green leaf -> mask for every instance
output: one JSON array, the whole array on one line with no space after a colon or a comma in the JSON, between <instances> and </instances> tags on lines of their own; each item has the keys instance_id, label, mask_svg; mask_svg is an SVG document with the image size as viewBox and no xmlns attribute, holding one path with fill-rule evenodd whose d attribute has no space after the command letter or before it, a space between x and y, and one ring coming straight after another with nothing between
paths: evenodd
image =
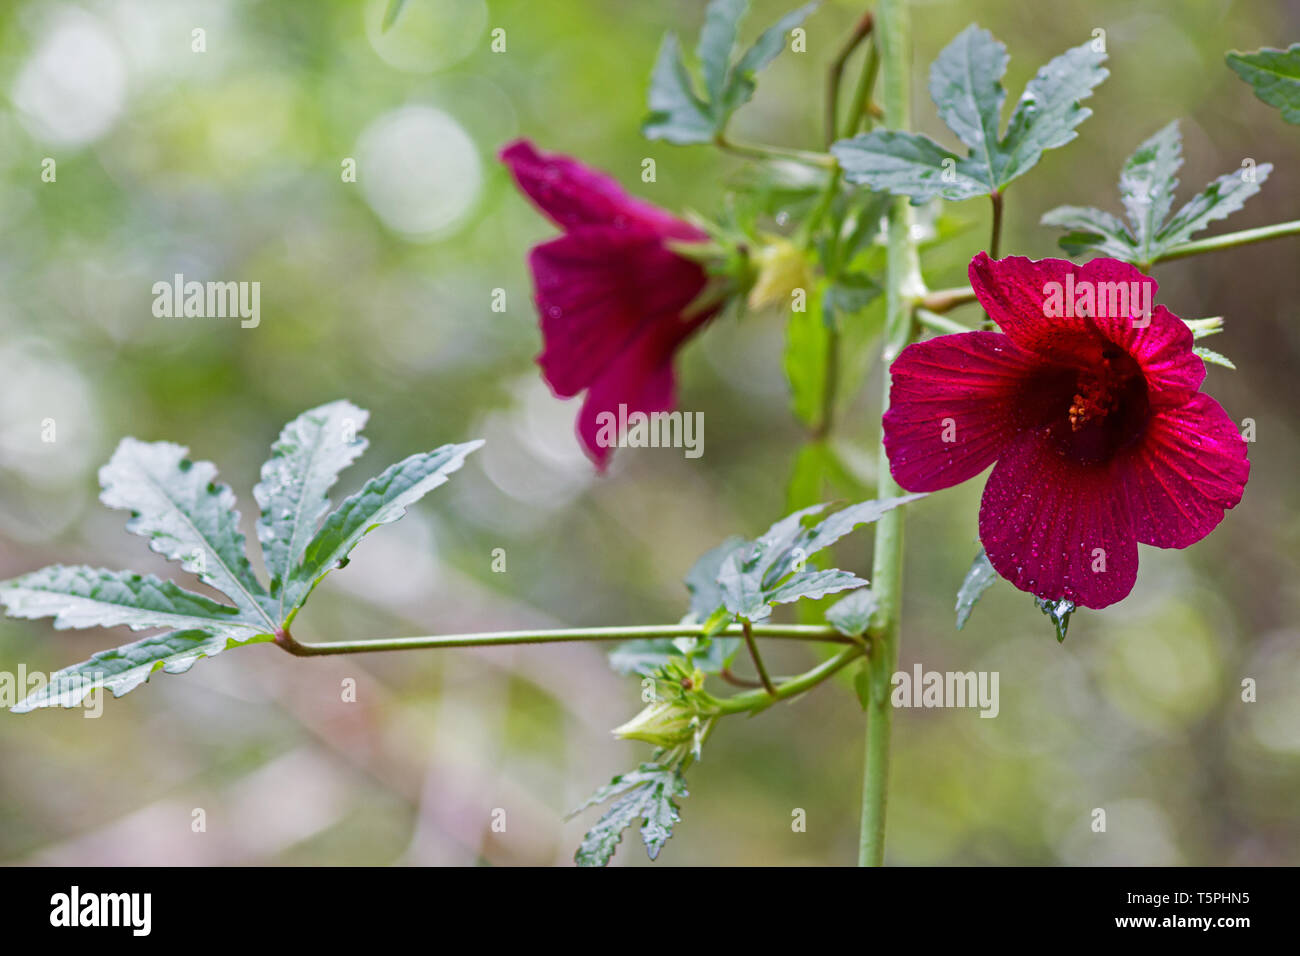
<instances>
[{"instance_id":1,"label":"green leaf","mask_svg":"<svg viewBox=\"0 0 1300 956\"><path fill-rule=\"evenodd\" d=\"M877 606L876 595L868 588L861 588L837 602L826 611L826 620L844 635L850 637L858 637L866 632Z\"/></svg>"},{"instance_id":2,"label":"green leaf","mask_svg":"<svg viewBox=\"0 0 1300 956\"><path fill-rule=\"evenodd\" d=\"M381 24L381 31L385 32L393 26L405 5L406 0L390 0Z\"/></svg>"},{"instance_id":3,"label":"green leaf","mask_svg":"<svg viewBox=\"0 0 1300 956\"><path fill-rule=\"evenodd\" d=\"M1074 602L1063 599L1054 601L1035 597L1033 599L1037 607L1053 622L1058 643L1063 643L1067 633L1071 615L1076 609Z\"/></svg>"},{"instance_id":4,"label":"green leaf","mask_svg":"<svg viewBox=\"0 0 1300 956\"><path fill-rule=\"evenodd\" d=\"M149 538L150 548L172 560L180 560L184 569L199 576L202 581L229 596L239 608L274 630L268 594L254 575L245 551L245 539L238 527L239 518L233 493L228 486L215 483L217 469L208 461L190 462L185 447L169 442L146 443L128 437L121 442L108 464L100 470L101 501L108 506L132 511L126 530Z\"/></svg>"},{"instance_id":5,"label":"green leaf","mask_svg":"<svg viewBox=\"0 0 1300 956\"><path fill-rule=\"evenodd\" d=\"M1156 255L1162 255L1206 227L1210 222L1224 218L1241 208L1247 199L1257 193L1271 171L1273 165L1265 163L1251 169L1232 172L1220 176L1180 209L1159 232L1156 238Z\"/></svg>"},{"instance_id":6,"label":"green leaf","mask_svg":"<svg viewBox=\"0 0 1300 956\"><path fill-rule=\"evenodd\" d=\"M893 131L875 131L835 143L831 150L841 164L847 181L910 198L915 205L937 197L955 201L998 192L1035 165L1045 150L1063 145L1077 136L1075 129L1092 111L1079 105L1108 74L1101 64L1107 57L1089 42L1065 52L1042 67L1026 87L1002 137L998 136L1005 93L1000 82L1007 66L1006 48L987 31L971 24L941 52L930 70L930 91L941 118L968 148L966 157L958 156L923 135Z\"/></svg>"},{"instance_id":7,"label":"green leaf","mask_svg":"<svg viewBox=\"0 0 1300 956\"><path fill-rule=\"evenodd\" d=\"M676 145L683 145L712 142L716 134L715 124L707 105L696 96L691 78L683 60L681 48L675 35L667 33L663 40L652 73L648 97L649 113L642 125L642 134L650 140L663 140Z\"/></svg>"},{"instance_id":8,"label":"green leaf","mask_svg":"<svg viewBox=\"0 0 1300 956\"><path fill-rule=\"evenodd\" d=\"M575 862L581 866L604 866L609 862L621 840L623 831L640 823L640 833L649 858L654 861L672 833L673 826L680 820L680 811L673 799L689 795L683 777L677 769L645 762L637 770L613 778L610 784L600 788L587 802L572 812L571 817L589 807L613 799L612 803L596 824L588 831L575 855Z\"/></svg>"},{"instance_id":9,"label":"green leaf","mask_svg":"<svg viewBox=\"0 0 1300 956\"><path fill-rule=\"evenodd\" d=\"M765 593L765 600L769 604L791 603L802 598L818 599L832 593L866 586L868 582L849 572L836 569L816 571L805 571L796 573Z\"/></svg>"},{"instance_id":10,"label":"green leaf","mask_svg":"<svg viewBox=\"0 0 1300 956\"><path fill-rule=\"evenodd\" d=\"M860 525L874 521L889 510L925 496L908 495L895 498L869 501L850 506L830 515L815 526L804 527L803 519L823 512L828 505L821 504L802 509L780 520L754 542L742 545L727 556L718 575L718 582L726 609L739 617L755 622L769 617L772 603L783 603L803 597L816 597L868 583L849 573L832 569L824 571L806 571L804 567L808 559L831 545Z\"/></svg>"},{"instance_id":11,"label":"green leaf","mask_svg":"<svg viewBox=\"0 0 1300 956\"><path fill-rule=\"evenodd\" d=\"M717 580L723 564L729 555L744 545L746 541L738 536L732 536L700 557L685 576L685 584L690 596L690 610L694 620L703 624L724 602Z\"/></svg>"},{"instance_id":12,"label":"green leaf","mask_svg":"<svg viewBox=\"0 0 1300 956\"><path fill-rule=\"evenodd\" d=\"M370 481L335 511L310 541L306 540L329 505L325 492L365 445L354 434L365 422L367 413L346 402L334 402L303 414L283 429L255 493L264 510L258 532L264 537L268 561L276 570L280 602L272 598L254 575L245 552L233 492L217 482L213 464L188 460L186 448L172 443L124 439L100 474L104 504L132 511L127 530L148 537L151 549L175 561L233 599L234 608L147 573L55 565L0 584L0 603L10 616L31 619L53 616L55 629L126 626L136 630L164 628L169 630L99 654L57 673L63 683L30 694L20 708L78 704L98 681L119 697L145 681L155 669L179 674L199 659L238 645L274 640L282 634L317 582L332 569L346 563L349 552L367 531L402 517L407 506L444 481L481 442L452 445L404 460Z\"/></svg>"},{"instance_id":13,"label":"green leaf","mask_svg":"<svg viewBox=\"0 0 1300 956\"><path fill-rule=\"evenodd\" d=\"M104 688L119 698L147 681L152 673L160 669L169 674L185 673L198 659L214 656L231 647L273 640L270 636L249 630L240 635L213 634L200 630L186 630L148 636L136 642L96 653L87 660L54 673L48 683L34 691L12 708L12 713L26 713L44 707L76 707L94 688Z\"/></svg>"},{"instance_id":14,"label":"green leaf","mask_svg":"<svg viewBox=\"0 0 1300 956\"><path fill-rule=\"evenodd\" d=\"M152 575L87 567L55 565L0 584L0 600L10 617L28 619L53 616L55 629L126 626L136 631L151 628L206 629L215 634L234 634L261 627L260 622L235 608L224 605Z\"/></svg>"},{"instance_id":15,"label":"green leaf","mask_svg":"<svg viewBox=\"0 0 1300 956\"><path fill-rule=\"evenodd\" d=\"M983 594L998 578L997 573L989 561L985 551L981 548L966 575L958 591L956 602L956 627L959 631L964 627L975 605Z\"/></svg>"},{"instance_id":16,"label":"green leaf","mask_svg":"<svg viewBox=\"0 0 1300 956\"><path fill-rule=\"evenodd\" d=\"M1220 176L1170 218L1169 214L1178 182L1176 175L1182 163L1180 137L1177 122L1172 122L1142 143L1126 161L1120 176L1120 194L1131 224L1131 229L1101 210L1069 206L1059 207L1045 214L1040 222L1073 230L1058 241L1069 254L1110 256L1145 267L1165 256L1210 223L1240 209L1246 200L1257 192L1273 168L1268 163Z\"/></svg>"},{"instance_id":17,"label":"green leaf","mask_svg":"<svg viewBox=\"0 0 1300 956\"><path fill-rule=\"evenodd\" d=\"M863 711L867 711L871 701L871 676L869 663L865 658L857 668L853 677L853 687L858 700Z\"/></svg>"},{"instance_id":18,"label":"green leaf","mask_svg":"<svg viewBox=\"0 0 1300 956\"><path fill-rule=\"evenodd\" d=\"M367 421L369 413L346 401L336 401L303 413L285 426L272 449L272 456L261 468L261 482L254 487L254 496L262 510L256 526L271 579L271 595L280 598L278 617L283 618L287 610L283 600L284 583L291 578L295 567L330 506L327 494L341 471L353 462L367 447L366 439L356 437Z\"/></svg>"},{"instance_id":19,"label":"green leaf","mask_svg":"<svg viewBox=\"0 0 1300 956\"><path fill-rule=\"evenodd\" d=\"M1265 48L1249 53L1231 51L1226 54L1227 63L1242 79L1251 85L1256 96L1264 102L1281 110L1282 118L1288 123L1300 125L1300 43L1295 43L1285 50Z\"/></svg>"},{"instance_id":20,"label":"green leaf","mask_svg":"<svg viewBox=\"0 0 1300 956\"><path fill-rule=\"evenodd\" d=\"M1130 262L1136 261L1137 249L1125 225L1110 213L1090 207L1060 206L1042 215L1040 222L1044 225L1063 227L1072 231L1059 239L1060 246L1072 255L1080 255L1087 252L1097 256L1111 257Z\"/></svg>"},{"instance_id":21,"label":"green leaf","mask_svg":"<svg viewBox=\"0 0 1300 956\"><path fill-rule=\"evenodd\" d=\"M318 582L331 571L346 564L350 552L369 531L399 519L406 513L406 508L443 483L464 464L465 457L484 443L477 440L461 444L446 445L430 452L413 455L391 466L379 475L367 481L361 490L348 498L328 517L318 533L307 546L302 563L285 587L286 606L299 607Z\"/></svg>"},{"instance_id":22,"label":"green leaf","mask_svg":"<svg viewBox=\"0 0 1300 956\"><path fill-rule=\"evenodd\" d=\"M731 56L737 40L739 20L746 14L749 5L748 0L713 0L708 5L696 52L704 79L708 102L715 104L721 103L727 90Z\"/></svg>"},{"instance_id":23,"label":"green leaf","mask_svg":"<svg viewBox=\"0 0 1300 956\"><path fill-rule=\"evenodd\" d=\"M1000 81L1006 70L1008 59L1005 46L994 39L990 32L972 24L943 49L931 67L929 90L940 117L970 150L973 158L986 170L998 170L998 146L1001 112L1006 95Z\"/></svg>"},{"instance_id":24,"label":"green leaf","mask_svg":"<svg viewBox=\"0 0 1300 956\"><path fill-rule=\"evenodd\" d=\"M784 370L791 389L791 407L796 418L809 427L817 427L822 416L826 385L828 351L831 332L823 321L822 294L814 290L804 311L791 311L786 323L786 343L783 358Z\"/></svg>"},{"instance_id":25,"label":"green leaf","mask_svg":"<svg viewBox=\"0 0 1300 956\"><path fill-rule=\"evenodd\" d=\"M1177 173L1182 164L1179 123L1175 120L1141 144L1125 162L1120 175L1120 194L1128 217L1133 225L1136 241L1138 261L1147 262L1153 258L1152 247L1158 231L1169 215L1178 182Z\"/></svg>"},{"instance_id":26,"label":"green leaf","mask_svg":"<svg viewBox=\"0 0 1300 956\"><path fill-rule=\"evenodd\" d=\"M879 191L908 196L917 205L938 197L952 201L960 201L991 192L986 169L970 159L960 157L920 134L886 130L877 130L834 143L831 150L843 170L846 181Z\"/></svg>"},{"instance_id":27,"label":"green leaf","mask_svg":"<svg viewBox=\"0 0 1300 956\"><path fill-rule=\"evenodd\" d=\"M800 25L819 5L816 0L791 11L762 33L758 39L740 59L731 71L729 86L723 98L723 123L737 109L751 99L756 87L755 75L772 62L785 48L787 37L791 30Z\"/></svg>"},{"instance_id":28,"label":"green leaf","mask_svg":"<svg viewBox=\"0 0 1300 956\"><path fill-rule=\"evenodd\" d=\"M1195 346L1192 351L1206 362L1235 370L1236 368L1235 364L1222 354L1208 348L1201 346Z\"/></svg>"},{"instance_id":29,"label":"green leaf","mask_svg":"<svg viewBox=\"0 0 1300 956\"><path fill-rule=\"evenodd\" d=\"M1026 172L1037 163L1044 151L1062 146L1077 137L1076 127L1093 112L1080 104L1109 74L1101 65L1106 59L1106 53L1097 51L1089 41L1058 56L1042 67L1028 84L1011 117L1005 135L998 148L1000 159L995 168L999 189Z\"/></svg>"},{"instance_id":30,"label":"green leaf","mask_svg":"<svg viewBox=\"0 0 1300 956\"><path fill-rule=\"evenodd\" d=\"M761 35L752 47L733 63L739 22L748 10L748 0L710 0L696 51L704 82L703 96L699 94L684 60L679 42L672 33L665 36L652 72L648 101L650 111L642 126L642 132L648 139L660 139L679 145L711 142L724 131L732 114L752 98L755 88L755 74L772 61L784 47L786 34L810 14L817 4L809 3L788 14Z\"/></svg>"}]
</instances>

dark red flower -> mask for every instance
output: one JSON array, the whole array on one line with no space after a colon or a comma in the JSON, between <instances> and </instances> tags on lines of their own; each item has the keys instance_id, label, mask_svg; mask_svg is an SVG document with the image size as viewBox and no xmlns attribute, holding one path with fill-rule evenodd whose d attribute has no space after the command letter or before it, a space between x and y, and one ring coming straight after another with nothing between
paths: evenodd
<instances>
[{"instance_id":1,"label":"dark red flower","mask_svg":"<svg viewBox=\"0 0 1300 956\"><path fill-rule=\"evenodd\" d=\"M907 491L932 491L961 483L996 462L982 497L979 534L993 568L1015 585L1040 597L1101 609L1127 596L1136 581L1138 543L1168 548L1184 548L1208 534L1241 498L1249 471L1245 441L1219 404L1198 391L1206 372L1185 322L1154 302L1156 282L1126 263L1100 258L1080 266L1064 260L992 259L982 252L972 261L968 273L977 298L1002 331L946 335L906 347L892 366L891 405L884 418L884 440L894 479Z\"/></svg>"},{"instance_id":2,"label":"dark red flower","mask_svg":"<svg viewBox=\"0 0 1300 956\"><path fill-rule=\"evenodd\" d=\"M675 405L674 355L684 342L717 312L717 306L689 315L683 314L706 286L707 276L701 265L670 250L669 241L702 241L707 235L663 210L627 195L613 179L566 156L540 153L526 140L508 144L499 154L521 189L565 234L533 248L529 257L544 346L537 360L550 387L561 398L587 392L577 420L577 434L589 457L603 470L613 449L599 440L601 412L613 415L613 421L626 421L618 406L626 405L626 413L667 411Z\"/></svg>"}]
</instances>

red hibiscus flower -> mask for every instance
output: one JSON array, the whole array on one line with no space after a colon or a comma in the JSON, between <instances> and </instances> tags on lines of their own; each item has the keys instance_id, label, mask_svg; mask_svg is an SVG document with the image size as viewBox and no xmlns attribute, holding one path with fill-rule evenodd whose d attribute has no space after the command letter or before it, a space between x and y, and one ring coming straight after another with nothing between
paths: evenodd
<instances>
[{"instance_id":1,"label":"red hibiscus flower","mask_svg":"<svg viewBox=\"0 0 1300 956\"><path fill-rule=\"evenodd\" d=\"M707 275L700 265L671 251L670 241L701 241L708 237L693 226L652 205L628 196L613 179L565 156L540 153L525 139L507 145L499 154L525 195L565 233L532 249L529 257L544 346L537 360L552 391L564 398L587 392L577 420L577 434L589 457L603 471L612 451L610 422L626 422L628 414L667 411L675 405L674 355L684 342L718 311L718 307L684 314L706 285Z\"/></svg>"},{"instance_id":2,"label":"red hibiscus flower","mask_svg":"<svg viewBox=\"0 0 1300 956\"><path fill-rule=\"evenodd\" d=\"M1162 306L1153 306L1156 283L1128 264L1104 258L1079 266L1065 260L991 259L982 252L972 261L968 273L977 298L1002 331L947 335L906 347L892 366L891 405L882 422L893 478L907 491L932 491L961 483L996 462L983 494L979 517L979 534L993 567L1016 587L1042 597L1101 609L1127 596L1136 581L1138 543L1168 548L1184 548L1208 534L1241 498L1249 472L1245 441L1219 404L1198 391L1206 372L1186 324Z\"/></svg>"}]
</instances>

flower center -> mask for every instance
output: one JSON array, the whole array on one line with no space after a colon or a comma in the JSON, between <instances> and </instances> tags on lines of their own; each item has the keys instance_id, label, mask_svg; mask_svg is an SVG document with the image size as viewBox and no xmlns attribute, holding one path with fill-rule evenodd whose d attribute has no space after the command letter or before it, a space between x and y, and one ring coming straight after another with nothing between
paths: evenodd
<instances>
[{"instance_id":1,"label":"flower center","mask_svg":"<svg viewBox=\"0 0 1300 956\"><path fill-rule=\"evenodd\" d=\"M1149 401L1145 379L1136 361L1123 350L1107 345L1083 367L1062 372L1059 395L1071 397L1057 406L1061 411L1050 416L1048 429L1060 453L1083 464L1103 462L1140 437L1149 417Z\"/></svg>"}]
</instances>

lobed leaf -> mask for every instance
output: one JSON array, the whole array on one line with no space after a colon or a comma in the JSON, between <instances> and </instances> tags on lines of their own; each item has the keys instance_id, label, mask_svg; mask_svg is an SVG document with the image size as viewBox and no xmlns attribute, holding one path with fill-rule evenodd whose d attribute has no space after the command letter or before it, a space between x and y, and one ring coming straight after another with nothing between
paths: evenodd
<instances>
[{"instance_id":1,"label":"lobed leaf","mask_svg":"<svg viewBox=\"0 0 1300 956\"><path fill-rule=\"evenodd\" d=\"M635 771L615 777L572 813L570 817L591 806L610 800L614 801L593 827L588 831L575 855L575 862L581 866L604 866L609 862L621 840L623 831L639 822L641 836L649 858L654 861L672 833L673 826L680 820L680 812L673 799L689 795L683 777L677 769L646 763Z\"/></svg>"},{"instance_id":2,"label":"lobed leaf","mask_svg":"<svg viewBox=\"0 0 1300 956\"><path fill-rule=\"evenodd\" d=\"M999 192L1037 163L1043 152L1069 142L1077 135L1075 129L1092 111L1079 105L1108 74L1101 66L1107 54L1094 50L1091 42L1064 52L1041 68L1022 93L1003 137L999 132L1005 92L1000 82L1008 64L1005 47L986 30L972 24L945 47L931 66L930 91L940 117L969 149L963 158L922 135L895 131L876 131L836 143L831 147L849 182L909 197L915 205L937 197L955 201Z\"/></svg>"},{"instance_id":3,"label":"lobed leaf","mask_svg":"<svg viewBox=\"0 0 1300 956\"><path fill-rule=\"evenodd\" d=\"M216 483L217 469L211 462L188 460L188 449L170 442L147 443L128 437L121 442L108 464L100 470L101 501L108 506L132 511L126 530L147 537L152 550L181 563L183 568L231 598L238 608L275 630L269 595L254 575L245 550L245 538L238 526L239 518L234 495L228 486Z\"/></svg>"},{"instance_id":4,"label":"lobed leaf","mask_svg":"<svg viewBox=\"0 0 1300 956\"><path fill-rule=\"evenodd\" d=\"M1246 200L1257 193L1271 171L1273 165L1266 163L1253 168L1224 174L1212 182L1200 193L1183 206L1158 233L1154 258L1175 247L1206 227L1210 222L1221 219L1242 208Z\"/></svg>"},{"instance_id":5,"label":"lobed leaf","mask_svg":"<svg viewBox=\"0 0 1300 956\"><path fill-rule=\"evenodd\" d=\"M1231 51L1226 54L1227 63L1243 80L1250 84L1257 98L1281 110L1282 118L1288 123L1300 125L1300 43L1295 43L1285 50L1265 48L1249 53Z\"/></svg>"},{"instance_id":6,"label":"lobed leaf","mask_svg":"<svg viewBox=\"0 0 1300 956\"><path fill-rule=\"evenodd\" d=\"M377 527L396 521L405 514L406 508L443 483L464 464L465 457L484 443L477 440L461 444L446 445L430 452L413 455L393 465L367 482L360 491L348 498L330 515L307 547L302 562L285 586L283 599L286 606L295 609L301 605L318 582L331 571L345 564L349 554L365 534Z\"/></svg>"},{"instance_id":7,"label":"lobed leaf","mask_svg":"<svg viewBox=\"0 0 1300 956\"><path fill-rule=\"evenodd\" d=\"M54 565L0 584L0 602L11 617L26 619L54 617L53 625L56 629L127 626L134 630L153 628L205 629L215 634L236 634L261 627L259 619L152 575L79 566Z\"/></svg>"},{"instance_id":8,"label":"lobed leaf","mask_svg":"<svg viewBox=\"0 0 1300 956\"><path fill-rule=\"evenodd\" d=\"M1138 261L1146 262L1152 259L1152 246L1160 227L1168 217L1172 207L1173 197L1178 184L1177 173L1182 164L1179 123L1175 120L1142 143L1126 161L1121 171L1119 187L1122 201L1136 237Z\"/></svg>"},{"instance_id":9,"label":"lobed leaf","mask_svg":"<svg viewBox=\"0 0 1300 956\"><path fill-rule=\"evenodd\" d=\"M733 113L751 99L755 89L755 74L772 61L784 47L785 35L817 7L816 1L792 11L761 35L752 47L733 63L740 21L748 10L748 0L710 0L696 50L704 83L703 97L699 93L684 60L680 44L674 34L666 34L652 71L648 99L649 113L641 128L648 139L660 139L679 145L713 142L723 131Z\"/></svg>"},{"instance_id":10,"label":"lobed leaf","mask_svg":"<svg viewBox=\"0 0 1300 956\"><path fill-rule=\"evenodd\" d=\"M159 669L171 674L185 673L202 657L212 657L231 647L273 640L271 636L250 630L239 633L212 634L202 630L185 630L153 635L117 648L98 652L85 661L60 670L51 676L48 683L29 694L11 709L13 713L26 713L44 707L76 707L93 689L102 688L111 692L116 699L144 683Z\"/></svg>"},{"instance_id":11,"label":"lobed leaf","mask_svg":"<svg viewBox=\"0 0 1300 956\"><path fill-rule=\"evenodd\" d=\"M1211 222L1223 218L1242 207L1245 201L1257 192L1272 170L1271 163L1222 175L1170 217L1174 193L1178 183L1176 174L1182 163L1180 134L1176 120L1143 142L1125 162L1120 177L1120 194L1131 224L1131 229L1109 214L1093 208L1065 206L1049 211L1040 222L1073 230L1058 242L1069 254L1110 256L1145 267L1170 253Z\"/></svg>"},{"instance_id":12,"label":"lobed leaf","mask_svg":"<svg viewBox=\"0 0 1300 956\"><path fill-rule=\"evenodd\" d=\"M254 487L254 496L262 510L256 526L271 579L270 593L278 599L278 617L282 620L287 611L284 600L285 583L289 581L306 547L331 505L327 495L340 473L368 447L365 439L356 437L367 421L369 413L346 401L335 401L308 411L286 424L272 450L272 456L261 468L261 482Z\"/></svg>"},{"instance_id":13,"label":"lobed leaf","mask_svg":"<svg viewBox=\"0 0 1300 956\"><path fill-rule=\"evenodd\" d=\"M849 637L858 637L866 632L877 607L877 596L868 588L863 587L857 590L833 605L826 611L826 620L843 634Z\"/></svg>"}]
</instances>

